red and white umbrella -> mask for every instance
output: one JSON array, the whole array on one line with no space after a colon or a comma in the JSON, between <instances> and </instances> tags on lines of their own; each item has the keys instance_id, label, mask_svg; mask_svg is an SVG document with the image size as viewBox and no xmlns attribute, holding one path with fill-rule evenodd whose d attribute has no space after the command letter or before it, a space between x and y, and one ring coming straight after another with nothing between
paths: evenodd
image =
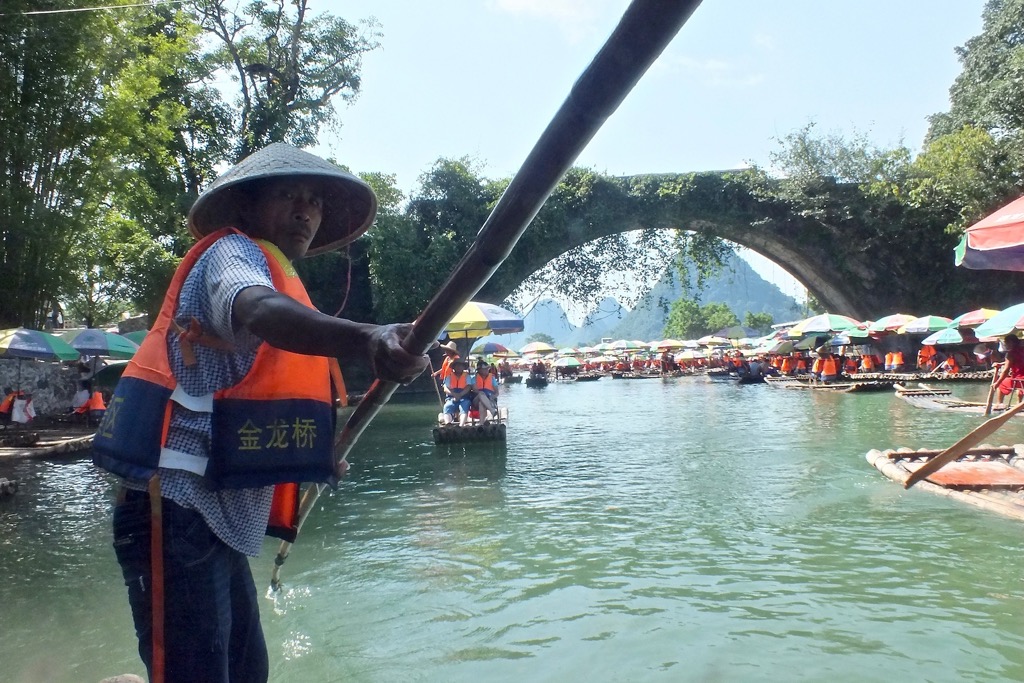
<instances>
[{"instance_id":1,"label":"red and white umbrella","mask_svg":"<svg viewBox=\"0 0 1024 683\"><path fill-rule=\"evenodd\" d=\"M1004 206L968 228L961 241L955 249L955 263L971 269L984 269L1018 271L1024 271L1024 196Z\"/></svg>"}]
</instances>

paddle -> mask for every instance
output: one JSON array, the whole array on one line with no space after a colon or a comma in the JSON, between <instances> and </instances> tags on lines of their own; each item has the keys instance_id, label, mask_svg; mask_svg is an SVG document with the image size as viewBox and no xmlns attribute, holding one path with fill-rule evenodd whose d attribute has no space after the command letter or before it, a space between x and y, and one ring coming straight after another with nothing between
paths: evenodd
<instances>
[{"instance_id":1,"label":"paddle","mask_svg":"<svg viewBox=\"0 0 1024 683\"><path fill-rule=\"evenodd\" d=\"M1024 400L1012 408L1005 411L1000 415L989 419L948 448L930 460L910 475L904 483L905 488L909 488L919 481L927 477L947 464L962 456L971 448L993 433L1009 419L1024 409Z\"/></svg>"},{"instance_id":2,"label":"paddle","mask_svg":"<svg viewBox=\"0 0 1024 683\"><path fill-rule=\"evenodd\" d=\"M449 321L483 286L509 254L558 182L580 153L698 6L702 0L633 0L615 30L576 83L483 225L476 240L417 319L402 346L413 354L425 353ZM351 416L335 442L337 469L340 476L347 468L346 457L361 434L397 388L396 383L376 380ZM316 483L307 489L301 501L297 526L299 531L325 485ZM279 573L292 544L284 541L276 557L271 582L272 590L280 587Z\"/></svg>"}]
</instances>

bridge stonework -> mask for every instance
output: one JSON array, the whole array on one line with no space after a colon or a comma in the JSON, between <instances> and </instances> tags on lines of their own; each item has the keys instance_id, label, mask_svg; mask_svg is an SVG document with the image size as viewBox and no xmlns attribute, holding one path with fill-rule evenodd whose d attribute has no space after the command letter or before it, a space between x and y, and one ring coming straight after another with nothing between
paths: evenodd
<instances>
[{"instance_id":1,"label":"bridge stonework","mask_svg":"<svg viewBox=\"0 0 1024 683\"><path fill-rule=\"evenodd\" d=\"M999 308L1024 301L1024 274L970 270L954 267L952 250L958 238L937 232L934 227L908 228L886 233L868 225L857 215L856 187L824 182L819 189L824 200L811 212L804 201L799 208L753 182L750 175L741 171L671 175L650 175L615 178L585 174L587 186L574 203L560 205L556 216L538 215L539 228L531 226L503 265L476 297L481 300L501 302L532 274L567 251L608 235L645 228L682 230L706 233L748 248L775 262L802 283L827 311L865 320L896 312L954 315L983 306ZM564 182L583 182L569 176Z\"/></svg>"}]
</instances>

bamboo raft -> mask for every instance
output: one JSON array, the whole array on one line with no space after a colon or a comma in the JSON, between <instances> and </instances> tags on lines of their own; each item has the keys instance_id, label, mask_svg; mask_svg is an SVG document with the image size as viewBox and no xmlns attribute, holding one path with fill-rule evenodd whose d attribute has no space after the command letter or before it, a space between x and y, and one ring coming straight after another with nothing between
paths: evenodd
<instances>
[{"instance_id":1,"label":"bamboo raft","mask_svg":"<svg viewBox=\"0 0 1024 683\"><path fill-rule=\"evenodd\" d=\"M965 414L984 415L986 404L981 402L963 400L953 396L951 391L947 389L939 389L925 385L917 389L912 388L899 384L894 384L895 395L909 404L919 408ZM999 405L993 405L991 413L996 415L1007 407Z\"/></svg>"},{"instance_id":2,"label":"bamboo raft","mask_svg":"<svg viewBox=\"0 0 1024 683\"><path fill-rule=\"evenodd\" d=\"M477 442L482 441L506 441L508 417L508 409L500 406L497 410L498 416L486 424L477 419L471 419L466 425L460 425L456 422L444 425L444 413L438 413L438 425L433 428L432 433L434 444Z\"/></svg>"},{"instance_id":3,"label":"bamboo raft","mask_svg":"<svg viewBox=\"0 0 1024 683\"><path fill-rule=\"evenodd\" d=\"M852 380L847 380L825 383L814 380L806 375L793 377L776 377L770 376L763 378L768 385L775 388L811 390L839 393L882 391L887 391L893 387L895 380L875 379L863 380L859 378Z\"/></svg>"},{"instance_id":4,"label":"bamboo raft","mask_svg":"<svg viewBox=\"0 0 1024 683\"><path fill-rule=\"evenodd\" d=\"M75 453L89 450L92 445L94 434L83 434L77 433L59 434L33 433L28 439L31 443L26 442L8 446L0 447L0 458L22 458L45 457Z\"/></svg>"},{"instance_id":5,"label":"bamboo raft","mask_svg":"<svg viewBox=\"0 0 1024 683\"><path fill-rule=\"evenodd\" d=\"M984 445L967 451L964 456L933 473L915 487L1018 520L1024 521L1024 443L1011 446L996 447ZM908 476L931 458L943 451L939 450L901 448L882 451L873 449L866 454L867 461L889 479L902 484L906 482Z\"/></svg>"}]
</instances>

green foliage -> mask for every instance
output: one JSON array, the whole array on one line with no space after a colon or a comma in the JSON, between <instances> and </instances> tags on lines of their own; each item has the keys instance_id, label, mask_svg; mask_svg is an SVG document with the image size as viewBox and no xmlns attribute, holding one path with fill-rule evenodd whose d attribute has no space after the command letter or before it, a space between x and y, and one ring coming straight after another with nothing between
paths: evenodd
<instances>
[{"instance_id":1,"label":"green foliage","mask_svg":"<svg viewBox=\"0 0 1024 683\"><path fill-rule=\"evenodd\" d=\"M747 311L743 321L744 326L757 330L762 334L766 334L770 331L772 326L775 322L773 316L768 313L756 313Z\"/></svg>"},{"instance_id":2,"label":"green foliage","mask_svg":"<svg viewBox=\"0 0 1024 683\"><path fill-rule=\"evenodd\" d=\"M957 50L963 69L950 89L950 111L932 115L925 150L915 163L915 178L911 184L911 200L921 206L932 205L942 211L947 221L947 230L958 234L966 227L1017 196L1024 181L1024 90L1020 87L1024 76L1024 0L989 0L984 9L982 32Z\"/></svg>"},{"instance_id":3,"label":"green foliage","mask_svg":"<svg viewBox=\"0 0 1024 683\"><path fill-rule=\"evenodd\" d=\"M967 124L957 131L933 139L915 161L913 167L914 174L908 183L908 202L914 206L928 210L949 223L948 230L958 233L1005 201L1006 197L1015 194L1020 172L1008 155L1006 148L985 131Z\"/></svg>"},{"instance_id":4,"label":"green foliage","mask_svg":"<svg viewBox=\"0 0 1024 683\"><path fill-rule=\"evenodd\" d=\"M672 303L663 335L665 338L696 339L721 329L739 324L738 318L725 303L711 303L702 307L695 299L681 298Z\"/></svg>"},{"instance_id":5,"label":"green foliage","mask_svg":"<svg viewBox=\"0 0 1024 683\"><path fill-rule=\"evenodd\" d=\"M540 342L555 346L555 339L546 333L539 332L533 334L527 337L526 343Z\"/></svg>"},{"instance_id":6,"label":"green foliage","mask_svg":"<svg viewBox=\"0 0 1024 683\"><path fill-rule=\"evenodd\" d=\"M951 111L931 117L930 140L952 134L966 126L973 126L987 131L996 139L1007 137L1015 139L1014 146L1019 148L1024 126L1024 91L1021 87L1024 73L1024 0L988 0L982 13L983 25L981 34L970 39L957 53L963 68L950 90Z\"/></svg>"},{"instance_id":7,"label":"green foliage","mask_svg":"<svg viewBox=\"0 0 1024 683\"><path fill-rule=\"evenodd\" d=\"M705 334L706 327L699 303L691 299L679 298L671 306L663 335L665 338L696 339Z\"/></svg>"},{"instance_id":8,"label":"green foliage","mask_svg":"<svg viewBox=\"0 0 1024 683\"><path fill-rule=\"evenodd\" d=\"M362 55L377 48L379 35L375 21L363 21L363 31L343 19L327 14L313 15L306 0L252 0L236 15L237 6L225 0L193 0L192 7L202 28L217 41L216 48L205 56L215 78L230 77L238 86L231 134L236 150L235 157L240 158L273 142L290 142L301 147L315 145L321 127L336 123L335 100L352 101L361 87L360 66Z\"/></svg>"},{"instance_id":9,"label":"green foliage","mask_svg":"<svg viewBox=\"0 0 1024 683\"><path fill-rule=\"evenodd\" d=\"M708 304L701 309L701 313L705 320L706 328L709 333L712 333L723 328L733 326L739 324L739 319L735 314L726 304L716 302Z\"/></svg>"},{"instance_id":10,"label":"green foliage","mask_svg":"<svg viewBox=\"0 0 1024 683\"><path fill-rule=\"evenodd\" d=\"M374 187L382 190L381 207L375 227L370 233L370 268L375 308L380 320L413 320L442 285L459 260L469 248L504 186L482 178L471 159L464 158L455 160L439 159L430 171L420 176L420 187L403 210L399 205L403 198L393 186L394 176L366 176Z\"/></svg>"}]
</instances>

